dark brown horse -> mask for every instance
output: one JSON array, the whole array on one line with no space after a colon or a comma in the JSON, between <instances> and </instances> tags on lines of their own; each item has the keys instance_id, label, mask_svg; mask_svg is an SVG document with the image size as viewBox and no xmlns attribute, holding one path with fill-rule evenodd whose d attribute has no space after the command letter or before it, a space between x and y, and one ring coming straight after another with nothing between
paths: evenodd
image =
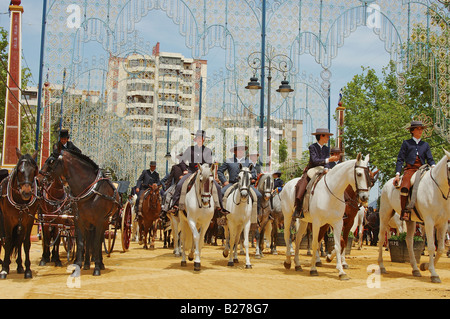
<instances>
[{"instance_id":1,"label":"dark brown horse","mask_svg":"<svg viewBox=\"0 0 450 319\"><path fill-rule=\"evenodd\" d=\"M139 230L140 234L139 239L139 244L144 244L144 249L148 249L147 242L147 236L150 232L150 249L153 249L156 235L156 222L160 217L161 210L161 206L160 185L159 187L155 184L153 184L145 191L140 201L139 206L139 210L142 214L138 216Z\"/></svg>"},{"instance_id":2,"label":"dark brown horse","mask_svg":"<svg viewBox=\"0 0 450 319\"><path fill-rule=\"evenodd\" d=\"M4 233L5 239L4 244L5 252L0 279L5 279L9 273L12 254L17 254L17 273L24 273L24 279L32 278L31 263L29 254L31 243L30 237L35 218L39 205L39 200L37 196L37 186L35 178L38 173L38 167L36 163L37 151L31 156L28 154L22 155L20 150L16 149L16 153L19 160L18 163L8 177L4 179L0 185L1 192L0 203L0 209L3 216ZM22 264L21 248L23 244L25 255L25 270Z\"/></svg>"},{"instance_id":3,"label":"dark brown horse","mask_svg":"<svg viewBox=\"0 0 450 319\"><path fill-rule=\"evenodd\" d=\"M41 212L40 218L41 222L43 238L43 252L39 265L44 266L49 262L54 262L56 266L61 267L62 265L59 253L59 248L61 240L60 232L60 228L73 223L70 217L64 218L65 210L67 209L68 197L64 190L64 187L60 179L54 179L47 187L47 182L45 178L42 179L40 174L39 178L42 191ZM52 246L52 249L50 253L50 246Z\"/></svg>"},{"instance_id":4,"label":"dark brown horse","mask_svg":"<svg viewBox=\"0 0 450 319\"><path fill-rule=\"evenodd\" d=\"M120 198L116 189L110 180L104 177L97 164L88 157L80 153L68 150L62 150L61 155L55 154L51 155L42 168L41 173L45 176L55 179L60 178L62 182L68 185L70 189L69 199L70 198L72 212L74 216L77 244L77 251L75 263L81 268L83 251L85 251L85 262L84 269L90 269L90 252L93 253L95 264L93 275L98 276L104 268L102 260L102 243L104 238L104 234L109 222L109 217L116 213L120 206Z\"/></svg>"}]
</instances>

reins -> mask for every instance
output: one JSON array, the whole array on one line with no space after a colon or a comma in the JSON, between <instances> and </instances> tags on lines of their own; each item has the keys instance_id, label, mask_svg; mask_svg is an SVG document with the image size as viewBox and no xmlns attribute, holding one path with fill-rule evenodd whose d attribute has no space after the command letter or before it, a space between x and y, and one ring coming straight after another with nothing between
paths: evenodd
<instances>
[{"instance_id":1,"label":"reins","mask_svg":"<svg viewBox=\"0 0 450 319\"><path fill-rule=\"evenodd\" d=\"M447 201L450 195L450 187L449 188L447 195L441 190L440 186L435 179L432 174L433 168L431 168L430 172L430 176L433 182L434 182L441 193L442 197ZM448 164L447 166L447 181L449 185L450 186L448 172ZM449 163L448 159L447 162L448 163Z\"/></svg>"}]
</instances>

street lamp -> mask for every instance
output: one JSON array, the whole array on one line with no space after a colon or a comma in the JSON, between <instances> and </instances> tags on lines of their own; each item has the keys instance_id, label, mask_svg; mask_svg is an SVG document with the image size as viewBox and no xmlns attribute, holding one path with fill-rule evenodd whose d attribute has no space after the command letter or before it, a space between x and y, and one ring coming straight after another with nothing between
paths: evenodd
<instances>
[{"instance_id":1,"label":"street lamp","mask_svg":"<svg viewBox=\"0 0 450 319\"><path fill-rule=\"evenodd\" d=\"M270 48L268 54L258 52L254 52L250 54L247 60L248 64L254 71L253 75L245 88L248 89L254 96L262 87L256 77L257 70L261 70L268 69L268 74L267 78L268 82L267 123L267 150L269 166L269 171L271 166L271 144L270 121L271 91L272 69L283 73L284 79L276 92L279 92L284 99L288 97L290 93L294 91L290 86L288 81L286 79L286 75L291 69L293 65L292 60L287 56L283 54L276 54L274 48ZM260 127L260 150L262 149L263 139L263 118L262 120L264 108L262 104L260 110L261 114ZM262 57L267 60L268 64L262 63ZM260 93L264 95L264 92Z\"/></svg>"}]
</instances>

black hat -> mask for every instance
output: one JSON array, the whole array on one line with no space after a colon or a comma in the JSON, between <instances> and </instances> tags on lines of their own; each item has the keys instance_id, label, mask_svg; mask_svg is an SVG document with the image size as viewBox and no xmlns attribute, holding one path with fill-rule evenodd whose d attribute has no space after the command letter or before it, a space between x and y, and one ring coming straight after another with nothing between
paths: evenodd
<instances>
[{"instance_id":1,"label":"black hat","mask_svg":"<svg viewBox=\"0 0 450 319\"><path fill-rule=\"evenodd\" d=\"M59 134L60 138L69 138L69 131L66 129L61 129Z\"/></svg>"},{"instance_id":2,"label":"black hat","mask_svg":"<svg viewBox=\"0 0 450 319\"><path fill-rule=\"evenodd\" d=\"M150 166L156 166L156 161L151 161L150 164Z\"/></svg>"}]
</instances>

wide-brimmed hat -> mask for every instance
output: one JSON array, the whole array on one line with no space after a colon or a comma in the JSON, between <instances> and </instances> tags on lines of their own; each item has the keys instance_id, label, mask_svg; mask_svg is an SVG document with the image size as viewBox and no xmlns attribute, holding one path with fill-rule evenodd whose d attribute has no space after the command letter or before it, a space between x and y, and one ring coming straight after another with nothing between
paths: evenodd
<instances>
[{"instance_id":1,"label":"wide-brimmed hat","mask_svg":"<svg viewBox=\"0 0 450 319\"><path fill-rule=\"evenodd\" d=\"M319 128L315 130L317 131L311 134L314 135L327 135L331 136L335 134L332 133L331 134L327 128Z\"/></svg>"},{"instance_id":2,"label":"wide-brimmed hat","mask_svg":"<svg viewBox=\"0 0 450 319\"><path fill-rule=\"evenodd\" d=\"M230 152L233 152L239 150L237 149L245 150L245 151L249 148L243 143L235 143L233 147L233 148L230 149Z\"/></svg>"},{"instance_id":3,"label":"wide-brimmed hat","mask_svg":"<svg viewBox=\"0 0 450 319\"><path fill-rule=\"evenodd\" d=\"M407 128L406 129L408 130L420 127L425 128L426 128L429 126L425 124L421 121L411 121L411 122Z\"/></svg>"},{"instance_id":4,"label":"wide-brimmed hat","mask_svg":"<svg viewBox=\"0 0 450 319\"><path fill-rule=\"evenodd\" d=\"M279 176L283 175L281 174L283 173L279 170L278 170L274 172L273 175L277 174Z\"/></svg>"},{"instance_id":5,"label":"wide-brimmed hat","mask_svg":"<svg viewBox=\"0 0 450 319\"><path fill-rule=\"evenodd\" d=\"M198 136L205 138L205 139L210 137L206 136L206 132L203 130L197 130L196 133L192 133L190 134L194 136L194 138L196 137L200 137Z\"/></svg>"},{"instance_id":6,"label":"wide-brimmed hat","mask_svg":"<svg viewBox=\"0 0 450 319\"><path fill-rule=\"evenodd\" d=\"M60 138L69 138L69 131L66 129L61 129L59 134Z\"/></svg>"}]
</instances>

